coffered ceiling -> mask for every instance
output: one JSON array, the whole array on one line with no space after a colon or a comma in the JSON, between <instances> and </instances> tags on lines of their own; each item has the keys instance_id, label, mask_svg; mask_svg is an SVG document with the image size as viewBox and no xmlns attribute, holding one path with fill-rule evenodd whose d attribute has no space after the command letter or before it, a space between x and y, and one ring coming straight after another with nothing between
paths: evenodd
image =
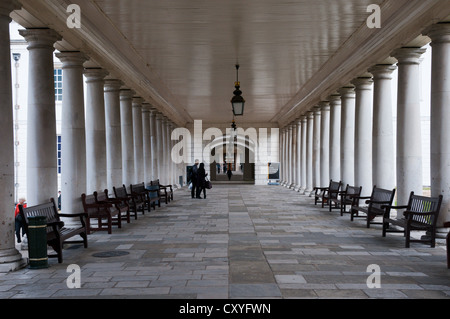
<instances>
[{"instance_id":1,"label":"coffered ceiling","mask_svg":"<svg viewBox=\"0 0 450 319\"><path fill-rule=\"evenodd\" d=\"M246 102L245 116L237 122L256 123L278 123L282 125L294 119L334 90L367 70L371 65L385 61L394 48L410 44L414 39L420 46L428 41L419 34L426 26L446 19L450 14L449 1L428 0L190 0L21 0L24 9L14 12L12 17L25 27L50 27L63 34L64 40L55 46L60 50L82 50L93 59L88 63L109 69L111 76L121 78L129 86L181 126L198 119L210 123L229 123L232 118L230 99L234 90L235 64L240 63L239 79ZM382 29L368 29L366 22L371 13L366 10L370 4L381 5ZM78 4L81 11L81 28L68 28L66 22L69 15L66 10L69 4Z\"/></svg>"}]
</instances>

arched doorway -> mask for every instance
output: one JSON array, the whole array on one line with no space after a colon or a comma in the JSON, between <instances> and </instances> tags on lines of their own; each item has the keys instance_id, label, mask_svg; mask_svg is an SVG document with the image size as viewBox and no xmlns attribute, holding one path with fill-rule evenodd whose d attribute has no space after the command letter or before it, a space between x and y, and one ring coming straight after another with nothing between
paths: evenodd
<instances>
[{"instance_id":1,"label":"arched doorway","mask_svg":"<svg viewBox=\"0 0 450 319\"><path fill-rule=\"evenodd\" d=\"M248 137L229 135L225 135L221 138L217 138L211 143L210 176L211 181L221 182L240 183L238 182L253 184L255 183L255 145ZM228 175L231 170L231 176Z\"/></svg>"}]
</instances>

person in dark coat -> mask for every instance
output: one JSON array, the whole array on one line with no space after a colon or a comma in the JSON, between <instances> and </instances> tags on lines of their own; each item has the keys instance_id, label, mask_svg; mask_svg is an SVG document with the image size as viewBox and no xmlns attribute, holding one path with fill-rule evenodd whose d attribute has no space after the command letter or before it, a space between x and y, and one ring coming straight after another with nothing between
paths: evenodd
<instances>
[{"instance_id":1,"label":"person in dark coat","mask_svg":"<svg viewBox=\"0 0 450 319\"><path fill-rule=\"evenodd\" d=\"M231 180L232 172L233 171L229 170L227 171L228 179Z\"/></svg>"},{"instance_id":2,"label":"person in dark coat","mask_svg":"<svg viewBox=\"0 0 450 319\"><path fill-rule=\"evenodd\" d=\"M196 198L201 198L200 195L203 189L204 198L206 198L206 176L208 175L205 170L204 165L204 163L201 163L197 171L197 185Z\"/></svg>"},{"instance_id":3,"label":"person in dark coat","mask_svg":"<svg viewBox=\"0 0 450 319\"><path fill-rule=\"evenodd\" d=\"M191 180L192 186L191 193L191 197L194 198L196 193L197 181L198 177L197 172L198 174L198 168L199 160L195 160L195 163L192 168L191 177L190 182Z\"/></svg>"}]
</instances>

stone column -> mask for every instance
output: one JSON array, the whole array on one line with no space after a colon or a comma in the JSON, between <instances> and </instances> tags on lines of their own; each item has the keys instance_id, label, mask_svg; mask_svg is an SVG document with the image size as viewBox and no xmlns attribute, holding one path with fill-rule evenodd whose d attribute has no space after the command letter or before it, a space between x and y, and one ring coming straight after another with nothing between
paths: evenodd
<instances>
[{"instance_id":1,"label":"stone column","mask_svg":"<svg viewBox=\"0 0 450 319\"><path fill-rule=\"evenodd\" d=\"M436 197L442 194L444 197L438 221L438 227L442 227L444 222L450 221L450 135L448 129L450 121L450 23L441 23L433 26L428 33L432 40L432 73L431 96L431 196Z\"/></svg>"},{"instance_id":2,"label":"stone column","mask_svg":"<svg viewBox=\"0 0 450 319\"><path fill-rule=\"evenodd\" d=\"M281 178L280 185L283 186L284 186L285 180L285 171L286 169L284 160L285 158L285 137L284 132L285 134L285 128L281 128L280 131L280 153L281 173Z\"/></svg>"},{"instance_id":3,"label":"stone column","mask_svg":"<svg viewBox=\"0 0 450 319\"><path fill-rule=\"evenodd\" d=\"M397 137L397 201L399 205L407 205L411 190L418 195L423 194L422 157L421 123L420 104L420 71L419 67L421 55L427 50L419 48L402 48L393 52L393 56L398 59L398 74Z\"/></svg>"},{"instance_id":4,"label":"stone column","mask_svg":"<svg viewBox=\"0 0 450 319\"><path fill-rule=\"evenodd\" d=\"M355 177L355 184L362 187L362 196L371 196L373 186L372 179L372 124L373 96L372 87L373 83L372 77L361 77L356 79L351 83L355 85L356 96L355 107L355 157L354 161Z\"/></svg>"},{"instance_id":5,"label":"stone column","mask_svg":"<svg viewBox=\"0 0 450 319\"><path fill-rule=\"evenodd\" d=\"M374 76L373 122L373 150L372 154L373 176L373 185L387 189L394 189L396 184L395 178L394 138L392 116L393 118L392 97L392 73L396 70L396 66L392 65L377 65L369 70Z\"/></svg>"},{"instance_id":6,"label":"stone column","mask_svg":"<svg viewBox=\"0 0 450 319\"><path fill-rule=\"evenodd\" d=\"M302 156L302 122L300 118L296 121L296 127L297 129L295 133L296 135L296 160L295 164L296 174L296 182L295 191L300 192L303 184L302 183L302 172L301 168Z\"/></svg>"},{"instance_id":7,"label":"stone column","mask_svg":"<svg viewBox=\"0 0 450 319\"><path fill-rule=\"evenodd\" d=\"M307 135L307 131L308 127L307 123L307 119L306 115L301 117L302 127L301 152L301 188L300 192L301 194L305 194L307 187Z\"/></svg>"},{"instance_id":8,"label":"stone column","mask_svg":"<svg viewBox=\"0 0 450 319\"><path fill-rule=\"evenodd\" d=\"M287 165L288 171L287 169L288 174L287 179L287 183L286 187L290 189L293 182L292 177L292 158L293 152L292 147L293 127L291 123L287 128L288 129L287 134Z\"/></svg>"},{"instance_id":9,"label":"stone column","mask_svg":"<svg viewBox=\"0 0 450 319\"><path fill-rule=\"evenodd\" d=\"M161 139L161 146L162 152L161 156L162 160L161 165L162 169L162 173L160 177L161 184L168 184L167 179L168 179L167 162L167 117L163 116L162 118L161 125L161 132L162 130Z\"/></svg>"},{"instance_id":10,"label":"stone column","mask_svg":"<svg viewBox=\"0 0 450 319\"><path fill-rule=\"evenodd\" d=\"M67 214L79 213L84 211L80 198L81 194L86 193L86 148L85 125L84 88L83 71L84 73L83 63L89 58L80 52L61 52L56 55L63 64L63 92L61 134L62 149L61 184L61 209L62 213Z\"/></svg>"},{"instance_id":11,"label":"stone column","mask_svg":"<svg viewBox=\"0 0 450 319\"><path fill-rule=\"evenodd\" d=\"M134 183L140 183L144 182L144 173L143 150L143 138L142 115L142 107L143 99L139 97L134 97L132 101L133 113L133 129L134 151L134 169L135 167Z\"/></svg>"},{"instance_id":12,"label":"stone column","mask_svg":"<svg viewBox=\"0 0 450 319\"><path fill-rule=\"evenodd\" d=\"M157 153L158 169L158 173L157 178L161 180L163 176L163 129L162 124L163 116L159 111L156 115L156 120L157 144Z\"/></svg>"},{"instance_id":13,"label":"stone column","mask_svg":"<svg viewBox=\"0 0 450 319\"><path fill-rule=\"evenodd\" d=\"M329 170L330 180L338 181L342 181L341 174L340 159L341 127L341 98L339 94L335 94L330 96L330 139ZM344 184L344 189L346 186Z\"/></svg>"},{"instance_id":14,"label":"stone column","mask_svg":"<svg viewBox=\"0 0 450 319\"><path fill-rule=\"evenodd\" d=\"M283 145L282 143L283 151L283 159L282 157L283 163L283 180L282 185L285 186L287 185L288 181L288 177L289 169L287 155L288 157L288 151L287 153L288 147L288 127L285 127L283 130Z\"/></svg>"},{"instance_id":15,"label":"stone column","mask_svg":"<svg viewBox=\"0 0 450 319\"><path fill-rule=\"evenodd\" d=\"M151 179L155 181L158 177L158 168L157 147L157 141L158 135L157 137L156 122L156 115L157 111L155 108L151 108L150 111L150 130L151 150L151 154L152 170Z\"/></svg>"},{"instance_id":16,"label":"stone column","mask_svg":"<svg viewBox=\"0 0 450 319\"><path fill-rule=\"evenodd\" d=\"M347 185L359 187L361 185L355 185L354 174L354 156L355 134L355 94L354 87L344 87L339 90L341 97L341 103L342 101L341 110L341 178L344 185Z\"/></svg>"},{"instance_id":17,"label":"stone column","mask_svg":"<svg viewBox=\"0 0 450 319\"><path fill-rule=\"evenodd\" d=\"M2 138L0 143L2 151L0 153L0 219L1 221L0 226L0 273L5 273L19 269L25 266L26 262L15 247L14 222L14 149L14 138L12 96L11 63L10 40L10 34L9 25L11 21L9 14L16 9L20 9L19 3L15 1L9 0L0 3L0 98L1 102L0 131Z\"/></svg>"},{"instance_id":18,"label":"stone column","mask_svg":"<svg viewBox=\"0 0 450 319\"><path fill-rule=\"evenodd\" d=\"M321 130L320 137L320 181L321 179L320 185L323 187L327 187L330 182L330 174L329 170L330 166L330 101L324 101L320 103L321 116L321 120L320 129Z\"/></svg>"},{"instance_id":19,"label":"stone column","mask_svg":"<svg viewBox=\"0 0 450 319\"><path fill-rule=\"evenodd\" d=\"M320 144L321 114L320 107L316 106L314 109L313 139L313 187L324 187L329 185L329 182L323 186L321 185L320 170Z\"/></svg>"},{"instance_id":20,"label":"stone column","mask_svg":"<svg viewBox=\"0 0 450 319\"><path fill-rule=\"evenodd\" d=\"M128 89L124 89L120 91L120 110L121 130L121 134L122 166L122 183L126 185L130 185L134 180L135 175L134 168L134 153L133 130L133 121L132 100L134 93L134 91Z\"/></svg>"},{"instance_id":21,"label":"stone column","mask_svg":"<svg viewBox=\"0 0 450 319\"><path fill-rule=\"evenodd\" d=\"M53 59L54 43L62 39L54 30L48 29L28 29L19 31L28 43L29 59L27 137L27 204L31 206L47 202L53 197L56 198L58 194L57 158L55 100L54 89L54 70Z\"/></svg>"},{"instance_id":22,"label":"stone column","mask_svg":"<svg viewBox=\"0 0 450 319\"><path fill-rule=\"evenodd\" d=\"M151 105L148 103L142 103L142 122L143 140L143 144L144 178L145 185L149 185L151 181L152 172L151 149L151 144L150 121L150 117Z\"/></svg>"},{"instance_id":23,"label":"stone column","mask_svg":"<svg viewBox=\"0 0 450 319\"><path fill-rule=\"evenodd\" d=\"M106 144L105 121L104 90L104 77L108 74L104 69L98 68L87 68L84 73L86 80L86 116L85 120L86 126L86 193L91 194L95 191L102 191L107 187L106 168Z\"/></svg>"},{"instance_id":24,"label":"stone column","mask_svg":"<svg viewBox=\"0 0 450 319\"><path fill-rule=\"evenodd\" d=\"M314 124L314 112L307 112L307 132L306 136L307 140L306 147L306 187L305 194L309 195L313 190L313 153L313 146Z\"/></svg>"},{"instance_id":25,"label":"stone column","mask_svg":"<svg viewBox=\"0 0 450 319\"><path fill-rule=\"evenodd\" d=\"M113 187L123 185L122 174L122 161L121 138L120 102L120 89L123 84L120 80L112 79L106 80L104 85L105 103L105 116L106 124L105 128L106 136L107 166L107 186L111 194L113 191Z\"/></svg>"}]
</instances>

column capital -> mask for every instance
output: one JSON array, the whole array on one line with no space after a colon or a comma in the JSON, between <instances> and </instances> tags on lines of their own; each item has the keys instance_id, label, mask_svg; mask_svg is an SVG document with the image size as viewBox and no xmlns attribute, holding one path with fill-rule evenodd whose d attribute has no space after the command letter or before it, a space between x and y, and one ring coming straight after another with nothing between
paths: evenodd
<instances>
[{"instance_id":1,"label":"column capital","mask_svg":"<svg viewBox=\"0 0 450 319\"><path fill-rule=\"evenodd\" d=\"M19 30L19 34L24 37L28 44L28 50L35 49L41 49L45 48L49 49L54 50L54 43L63 39L56 31L48 28L31 28L29 29L25 29Z\"/></svg>"},{"instance_id":2,"label":"column capital","mask_svg":"<svg viewBox=\"0 0 450 319\"><path fill-rule=\"evenodd\" d=\"M321 114L321 107L319 105L315 105L312 110L315 117L316 116L320 116Z\"/></svg>"},{"instance_id":3,"label":"column capital","mask_svg":"<svg viewBox=\"0 0 450 319\"><path fill-rule=\"evenodd\" d=\"M322 112L323 111L330 111L330 102L328 101L321 101L319 104L319 106Z\"/></svg>"},{"instance_id":4,"label":"column capital","mask_svg":"<svg viewBox=\"0 0 450 319\"><path fill-rule=\"evenodd\" d=\"M304 116L301 116L297 119L296 120L297 127L300 127L302 125L303 119Z\"/></svg>"},{"instance_id":5,"label":"column capital","mask_svg":"<svg viewBox=\"0 0 450 319\"><path fill-rule=\"evenodd\" d=\"M428 35L431 39L432 40L431 45L432 46L437 43L450 43L450 22L443 22L441 23L435 24L430 27L424 31L424 34Z\"/></svg>"},{"instance_id":6,"label":"column capital","mask_svg":"<svg viewBox=\"0 0 450 319\"><path fill-rule=\"evenodd\" d=\"M356 90L368 90L372 89L373 79L372 77L357 77L359 78L355 78L351 83L356 86L355 87Z\"/></svg>"},{"instance_id":7,"label":"column capital","mask_svg":"<svg viewBox=\"0 0 450 319\"><path fill-rule=\"evenodd\" d=\"M330 105L340 104L341 100L341 94L336 92L336 93L331 94L328 98L329 102L330 100Z\"/></svg>"},{"instance_id":8,"label":"column capital","mask_svg":"<svg viewBox=\"0 0 450 319\"><path fill-rule=\"evenodd\" d=\"M123 84L124 83L120 80L116 79L106 79L104 83L104 92L115 92L120 91L120 89Z\"/></svg>"},{"instance_id":9,"label":"column capital","mask_svg":"<svg viewBox=\"0 0 450 319\"><path fill-rule=\"evenodd\" d=\"M308 111L307 114L307 118L310 120L314 119L314 112L312 111Z\"/></svg>"},{"instance_id":10,"label":"column capital","mask_svg":"<svg viewBox=\"0 0 450 319\"><path fill-rule=\"evenodd\" d=\"M144 102L144 99L140 97L136 96L135 95L132 99L132 103L133 107L141 107L143 102Z\"/></svg>"},{"instance_id":11,"label":"column capital","mask_svg":"<svg viewBox=\"0 0 450 319\"><path fill-rule=\"evenodd\" d=\"M132 100L133 97L135 93L136 92L130 89L121 89L120 92L120 101L128 101Z\"/></svg>"},{"instance_id":12,"label":"column capital","mask_svg":"<svg viewBox=\"0 0 450 319\"><path fill-rule=\"evenodd\" d=\"M88 83L95 82L103 82L105 77L109 74L105 69L101 68L85 68L84 73L85 77L87 78L86 82Z\"/></svg>"},{"instance_id":13,"label":"column capital","mask_svg":"<svg viewBox=\"0 0 450 319\"><path fill-rule=\"evenodd\" d=\"M142 112L149 113L150 113L151 109L151 104L147 102L143 102L145 103L142 103Z\"/></svg>"},{"instance_id":14,"label":"column capital","mask_svg":"<svg viewBox=\"0 0 450 319\"><path fill-rule=\"evenodd\" d=\"M83 63L90 59L89 58L89 57L83 53L79 51L61 51L63 52L56 53L56 57L63 63L62 69L72 68L78 68L83 67Z\"/></svg>"},{"instance_id":15,"label":"column capital","mask_svg":"<svg viewBox=\"0 0 450 319\"><path fill-rule=\"evenodd\" d=\"M351 99L356 97L355 88L354 86L346 86L344 87L343 87L338 90L341 95L341 98Z\"/></svg>"},{"instance_id":16,"label":"column capital","mask_svg":"<svg viewBox=\"0 0 450 319\"><path fill-rule=\"evenodd\" d=\"M397 69L397 65L387 64L377 64L369 69L369 72L373 74L373 79L376 80L382 79L391 80L392 78L392 73Z\"/></svg>"},{"instance_id":17,"label":"column capital","mask_svg":"<svg viewBox=\"0 0 450 319\"><path fill-rule=\"evenodd\" d=\"M420 64L421 60L421 56L426 52L426 49L422 48L412 47L403 47L393 51L391 55L397 59L398 61L398 65L403 64Z\"/></svg>"},{"instance_id":18,"label":"column capital","mask_svg":"<svg viewBox=\"0 0 450 319\"><path fill-rule=\"evenodd\" d=\"M0 17L7 17L8 20L11 21L10 14L12 11L21 9L21 4L16 0L2 0L2 1L0 4Z\"/></svg>"}]
</instances>

